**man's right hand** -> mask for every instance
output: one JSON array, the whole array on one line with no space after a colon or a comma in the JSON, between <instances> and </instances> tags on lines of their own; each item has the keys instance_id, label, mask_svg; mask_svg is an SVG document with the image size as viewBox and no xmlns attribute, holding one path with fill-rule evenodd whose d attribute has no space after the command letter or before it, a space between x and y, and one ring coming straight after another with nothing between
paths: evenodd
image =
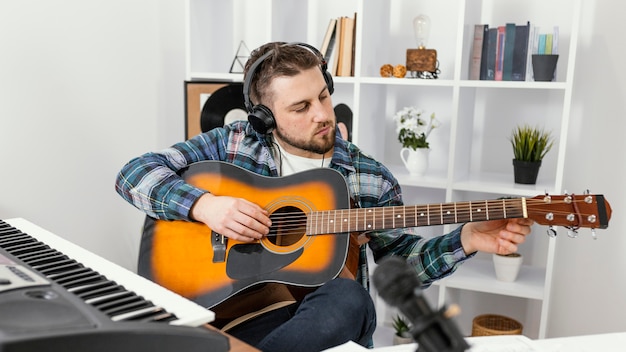
<instances>
[{"instance_id":1,"label":"man's right hand","mask_svg":"<svg viewBox=\"0 0 626 352\"><path fill-rule=\"evenodd\" d=\"M253 203L241 198L230 197L226 196L218 196L208 193L204 193L196 202L192 208L190 213L192 218L205 224L214 231L229 238L243 242L249 242L259 239L268 234L271 223L268 212L264 209Z\"/></svg>"}]
</instances>

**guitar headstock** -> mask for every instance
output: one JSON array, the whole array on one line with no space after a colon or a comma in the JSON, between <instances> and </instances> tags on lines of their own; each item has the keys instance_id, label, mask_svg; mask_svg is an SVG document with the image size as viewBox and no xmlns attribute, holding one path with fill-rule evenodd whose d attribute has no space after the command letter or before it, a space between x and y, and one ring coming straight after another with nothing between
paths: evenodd
<instances>
[{"instance_id":1,"label":"guitar headstock","mask_svg":"<svg viewBox=\"0 0 626 352\"><path fill-rule=\"evenodd\" d=\"M602 195L583 194L579 195L571 194L563 195L540 195L527 200L528 218L532 219L538 224L551 226L563 226L571 230L575 231L580 228L603 229L607 228L612 212L610 205Z\"/></svg>"}]
</instances>

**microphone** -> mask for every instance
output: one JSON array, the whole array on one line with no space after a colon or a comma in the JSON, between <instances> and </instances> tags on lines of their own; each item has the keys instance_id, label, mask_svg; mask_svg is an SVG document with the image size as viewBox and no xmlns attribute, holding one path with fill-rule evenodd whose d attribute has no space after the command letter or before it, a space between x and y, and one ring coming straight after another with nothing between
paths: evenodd
<instances>
[{"instance_id":1,"label":"microphone","mask_svg":"<svg viewBox=\"0 0 626 352\"><path fill-rule=\"evenodd\" d=\"M394 256L384 259L375 270L373 276L373 282L379 294L387 304L395 307L412 322L411 335L418 344L417 352L461 352L470 348L458 328L446 313L445 307L438 311L433 311L422 294L421 283L414 270L402 258Z\"/></svg>"}]
</instances>

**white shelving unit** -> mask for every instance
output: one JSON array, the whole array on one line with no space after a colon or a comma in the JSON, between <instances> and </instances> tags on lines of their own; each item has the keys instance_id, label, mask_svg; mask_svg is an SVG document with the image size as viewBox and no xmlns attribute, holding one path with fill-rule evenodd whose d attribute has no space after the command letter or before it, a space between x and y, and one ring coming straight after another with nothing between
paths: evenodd
<instances>
[{"instance_id":1,"label":"white shelving unit","mask_svg":"<svg viewBox=\"0 0 626 352\"><path fill-rule=\"evenodd\" d=\"M546 192L557 194L564 192L562 183L568 131L581 1L560 0L547 2L542 0L447 0L437 1L415 0L315 0L301 1L279 0L187 0L187 80L242 81L242 75L227 73L242 40L250 50L270 41L303 41L320 47L329 19L357 14L356 30L355 77L335 77L334 104L345 103L354 110L353 141L365 151L390 167L403 187L406 205L518 196L531 197ZM546 337L554 256L556 241L542 234L546 230L537 226L535 233L520 249L525 258L525 265L516 283L503 283L496 280L489 257L480 255L462 266L455 274L436 283L438 304L469 301L459 322L464 332L470 331L472 317L492 308L506 315L510 308L524 325L524 334L534 338ZM503 25L508 22L521 24L527 21L544 29L559 26L559 58L556 82L506 82L469 80L468 76L474 24ZM399 155L400 149L392 119L393 114L405 106L415 106L436 114L442 124L430 137L431 155L429 172L421 179L412 178L404 168ZM556 139L555 146L544 160L537 185L518 185L513 182L512 153L508 137L518 123L537 125L552 131ZM436 80L381 78L378 71L383 64L405 64L406 48L416 47L411 21L419 14L429 15L432 23L428 47L437 50L441 73ZM489 303L508 298L511 302L495 308ZM424 229L425 234L434 234L451 228Z\"/></svg>"}]
</instances>

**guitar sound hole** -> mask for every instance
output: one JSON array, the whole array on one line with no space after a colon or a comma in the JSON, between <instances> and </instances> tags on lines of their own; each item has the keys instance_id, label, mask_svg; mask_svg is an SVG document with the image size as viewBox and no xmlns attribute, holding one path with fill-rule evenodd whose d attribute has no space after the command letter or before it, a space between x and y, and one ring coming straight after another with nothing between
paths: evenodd
<instances>
[{"instance_id":1,"label":"guitar sound hole","mask_svg":"<svg viewBox=\"0 0 626 352\"><path fill-rule=\"evenodd\" d=\"M268 237L269 241L278 246L289 246L299 241L304 236L306 228L306 214L296 207L289 206L278 209L270 217L273 224Z\"/></svg>"}]
</instances>

